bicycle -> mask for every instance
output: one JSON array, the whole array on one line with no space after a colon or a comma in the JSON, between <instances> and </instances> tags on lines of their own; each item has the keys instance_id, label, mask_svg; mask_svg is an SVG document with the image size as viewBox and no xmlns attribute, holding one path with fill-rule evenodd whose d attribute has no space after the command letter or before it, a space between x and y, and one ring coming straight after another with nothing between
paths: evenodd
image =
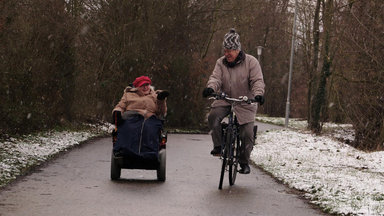
<instances>
[{"instance_id":1,"label":"bicycle","mask_svg":"<svg viewBox=\"0 0 384 216\"><path fill-rule=\"evenodd\" d=\"M245 103L251 104L257 102L253 99L250 99L246 96L241 96L238 98L232 98L228 97L225 93L213 93L210 99L221 100L225 100L231 104L231 108L229 114L227 115L228 123L221 122L222 132L222 145L220 158L222 161L221 173L220 174L219 189L221 190L222 188L225 171L228 170L229 184L230 186L234 185L238 171L238 167L240 155L240 146L241 144L239 128L240 126L237 120L237 118L234 112L234 107L236 104ZM256 137L257 127L258 126L254 126L254 138Z\"/></svg>"}]
</instances>

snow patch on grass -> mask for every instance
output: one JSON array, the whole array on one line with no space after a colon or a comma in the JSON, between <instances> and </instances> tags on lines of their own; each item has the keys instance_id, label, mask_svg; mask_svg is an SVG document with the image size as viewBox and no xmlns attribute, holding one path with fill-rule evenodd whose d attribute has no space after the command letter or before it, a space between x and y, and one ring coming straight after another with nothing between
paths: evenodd
<instances>
[{"instance_id":1,"label":"snow patch on grass","mask_svg":"<svg viewBox=\"0 0 384 216\"><path fill-rule=\"evenodd\" d=\"M94 125L88 130L79 132L69 131L53 132L53 131L42 133L38 135L30 135L20 138L11 138L0 143L0 187L3 187L18 176L23 174L32 167L38 165L47 160L57 153L64 151L89 139L107 133L109 125L103 124L101 125Z\"/></svg>"},{"instance_id":2,"label":"snow patch on grass","mask_svg":"<svg viewBox=\"0 0 384 216\"><path fill-rule=\"evenodd\" d=\"M357 150L350 146L336 140L328 136L316 136L307 132L288 129L273 131L258 135L257 144L254 148L251 157L255 163L291 187L304 191L306 197L310 199L313 203L317 204L330 213L345 214L368 215L384 215L384 152L380 152L368 153Z\"/></svg>"}]
</instances>

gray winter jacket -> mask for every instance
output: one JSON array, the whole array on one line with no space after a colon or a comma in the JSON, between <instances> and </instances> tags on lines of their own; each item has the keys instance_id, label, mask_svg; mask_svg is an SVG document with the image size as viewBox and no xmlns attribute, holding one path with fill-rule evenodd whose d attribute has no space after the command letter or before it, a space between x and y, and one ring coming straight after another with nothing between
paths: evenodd
<instances>
[{"instance_id":1,"label":"gray winter jacket","mask_svg":"<svg viewBox=\"0 0 384 216\"><path fill-rule=\"evenodd\" d=\"M216 92L223 92L227 94L231 97L237 98L240 96L246 96L249 98L253 98L257 95L264 95L264 90L265 86L263 76L260 65L257 59L251 55L245 54L245 59L239 64L231 68L226 66L223 62L224 56L218 59L212 74L209 78L207 86L211 88ZM240 104L235 106L234 110L240 125L254 121L257 109L257 104ZM225 106L230 106L230 104L223 100L216 100L212 103L212 107Z\"/></svg>"}]
</instances>

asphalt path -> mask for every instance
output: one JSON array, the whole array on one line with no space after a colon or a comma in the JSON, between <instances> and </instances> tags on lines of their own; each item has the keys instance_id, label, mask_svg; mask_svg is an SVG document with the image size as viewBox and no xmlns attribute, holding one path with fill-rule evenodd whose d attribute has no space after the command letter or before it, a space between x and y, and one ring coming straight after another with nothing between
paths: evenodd
<instances>
[{"instance_id":1,"label":"asphalt path","mask_svg":"<svg viewBox=\"0 0 384 216\"><path fill-rule=\"evenodd\" d=\"M299 193L276 181L266 173L256 167L251 166L251 174L247 175L238 174L235 185L229 187L227 175L225 178L222 190L218 190L218 186L221 163L220 159L209 155L212 145L210 136L203 134L169 134L167 146L167 178L165 182L157 182L156 177L156 171L148 170L122 170L121 180L115 181L110 181L110 157L112 145L110 138L102 138L85 143L40 167L34 172L21 178L5 188L0 193L0 216L39 216L44 215L55 216L66 215L75 216L106 215L151 216L155 215L206 216L221 215L225 216L262 215L293 215L297 216L326 215L317 208L301 197ZM271 125L259 123L259 131L273 129Z\"/></svg>"}]
</instances>

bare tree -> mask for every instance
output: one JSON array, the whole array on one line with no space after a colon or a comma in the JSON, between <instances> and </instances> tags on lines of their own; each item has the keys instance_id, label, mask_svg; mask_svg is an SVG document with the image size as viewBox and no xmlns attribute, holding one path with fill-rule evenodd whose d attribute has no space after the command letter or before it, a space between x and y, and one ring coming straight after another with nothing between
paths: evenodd
<instances>
[{"instance_id":1,"label":"bare tree","mask_svg":"<svg viewBox=\"0 0 384 216\"><path fill-rule=\"evenodd\" d=\"M325 2L323 2L324 32L324 40L322 56L323 63L316 92L314 96L314 99L311 105L311 117L309 126L311 130L317 133L321 132L321 114L324 114L323 111L325 109L327 96L326 97L327 80L331 73L332 59L331 50L331 46L332 42L331 40L333 15L334 11L333 6L333 0L328 0Z\"/></svg>"},{"instance_id":2,"label":"bare tree","mask_svg":"<svg viewBox=\"0 0 384 216\"><path fill-rule=\"evenodd\" d=\"M2 72L2 92L6 93L1 95L2 104L1 109L1 125L5 132L26 132L38 129L51 127L61 120L71 120L72 86L74 67L72 36L70 20L65 9L63 1L1 1L2 18L1 37L2 45L0 50L2 58L0 67Z\"/></svg>"},{"instance_id":3,"label":"bare tree","mask_svg":"<svg viewBox=\"0 0 384 216\"><path fill-rule=\"evenodd\" d=\"M340 17L337 30L340 37L340 47L336 55L341 57L337 58L336 78L334 90L338 94L334 97L336 102L339 103L342 110L350 120L356 132L353 144L357 147L366 150L384 150L384 118L383 113L384 101L382 92L384 92L384 58L382 54L384 47L384 29L383 25L384 21L384 15L382 12L384 8L384 2L377 0L370 0L368 1L343 1L339 10Z\"/></svg>"}]
</instances>

